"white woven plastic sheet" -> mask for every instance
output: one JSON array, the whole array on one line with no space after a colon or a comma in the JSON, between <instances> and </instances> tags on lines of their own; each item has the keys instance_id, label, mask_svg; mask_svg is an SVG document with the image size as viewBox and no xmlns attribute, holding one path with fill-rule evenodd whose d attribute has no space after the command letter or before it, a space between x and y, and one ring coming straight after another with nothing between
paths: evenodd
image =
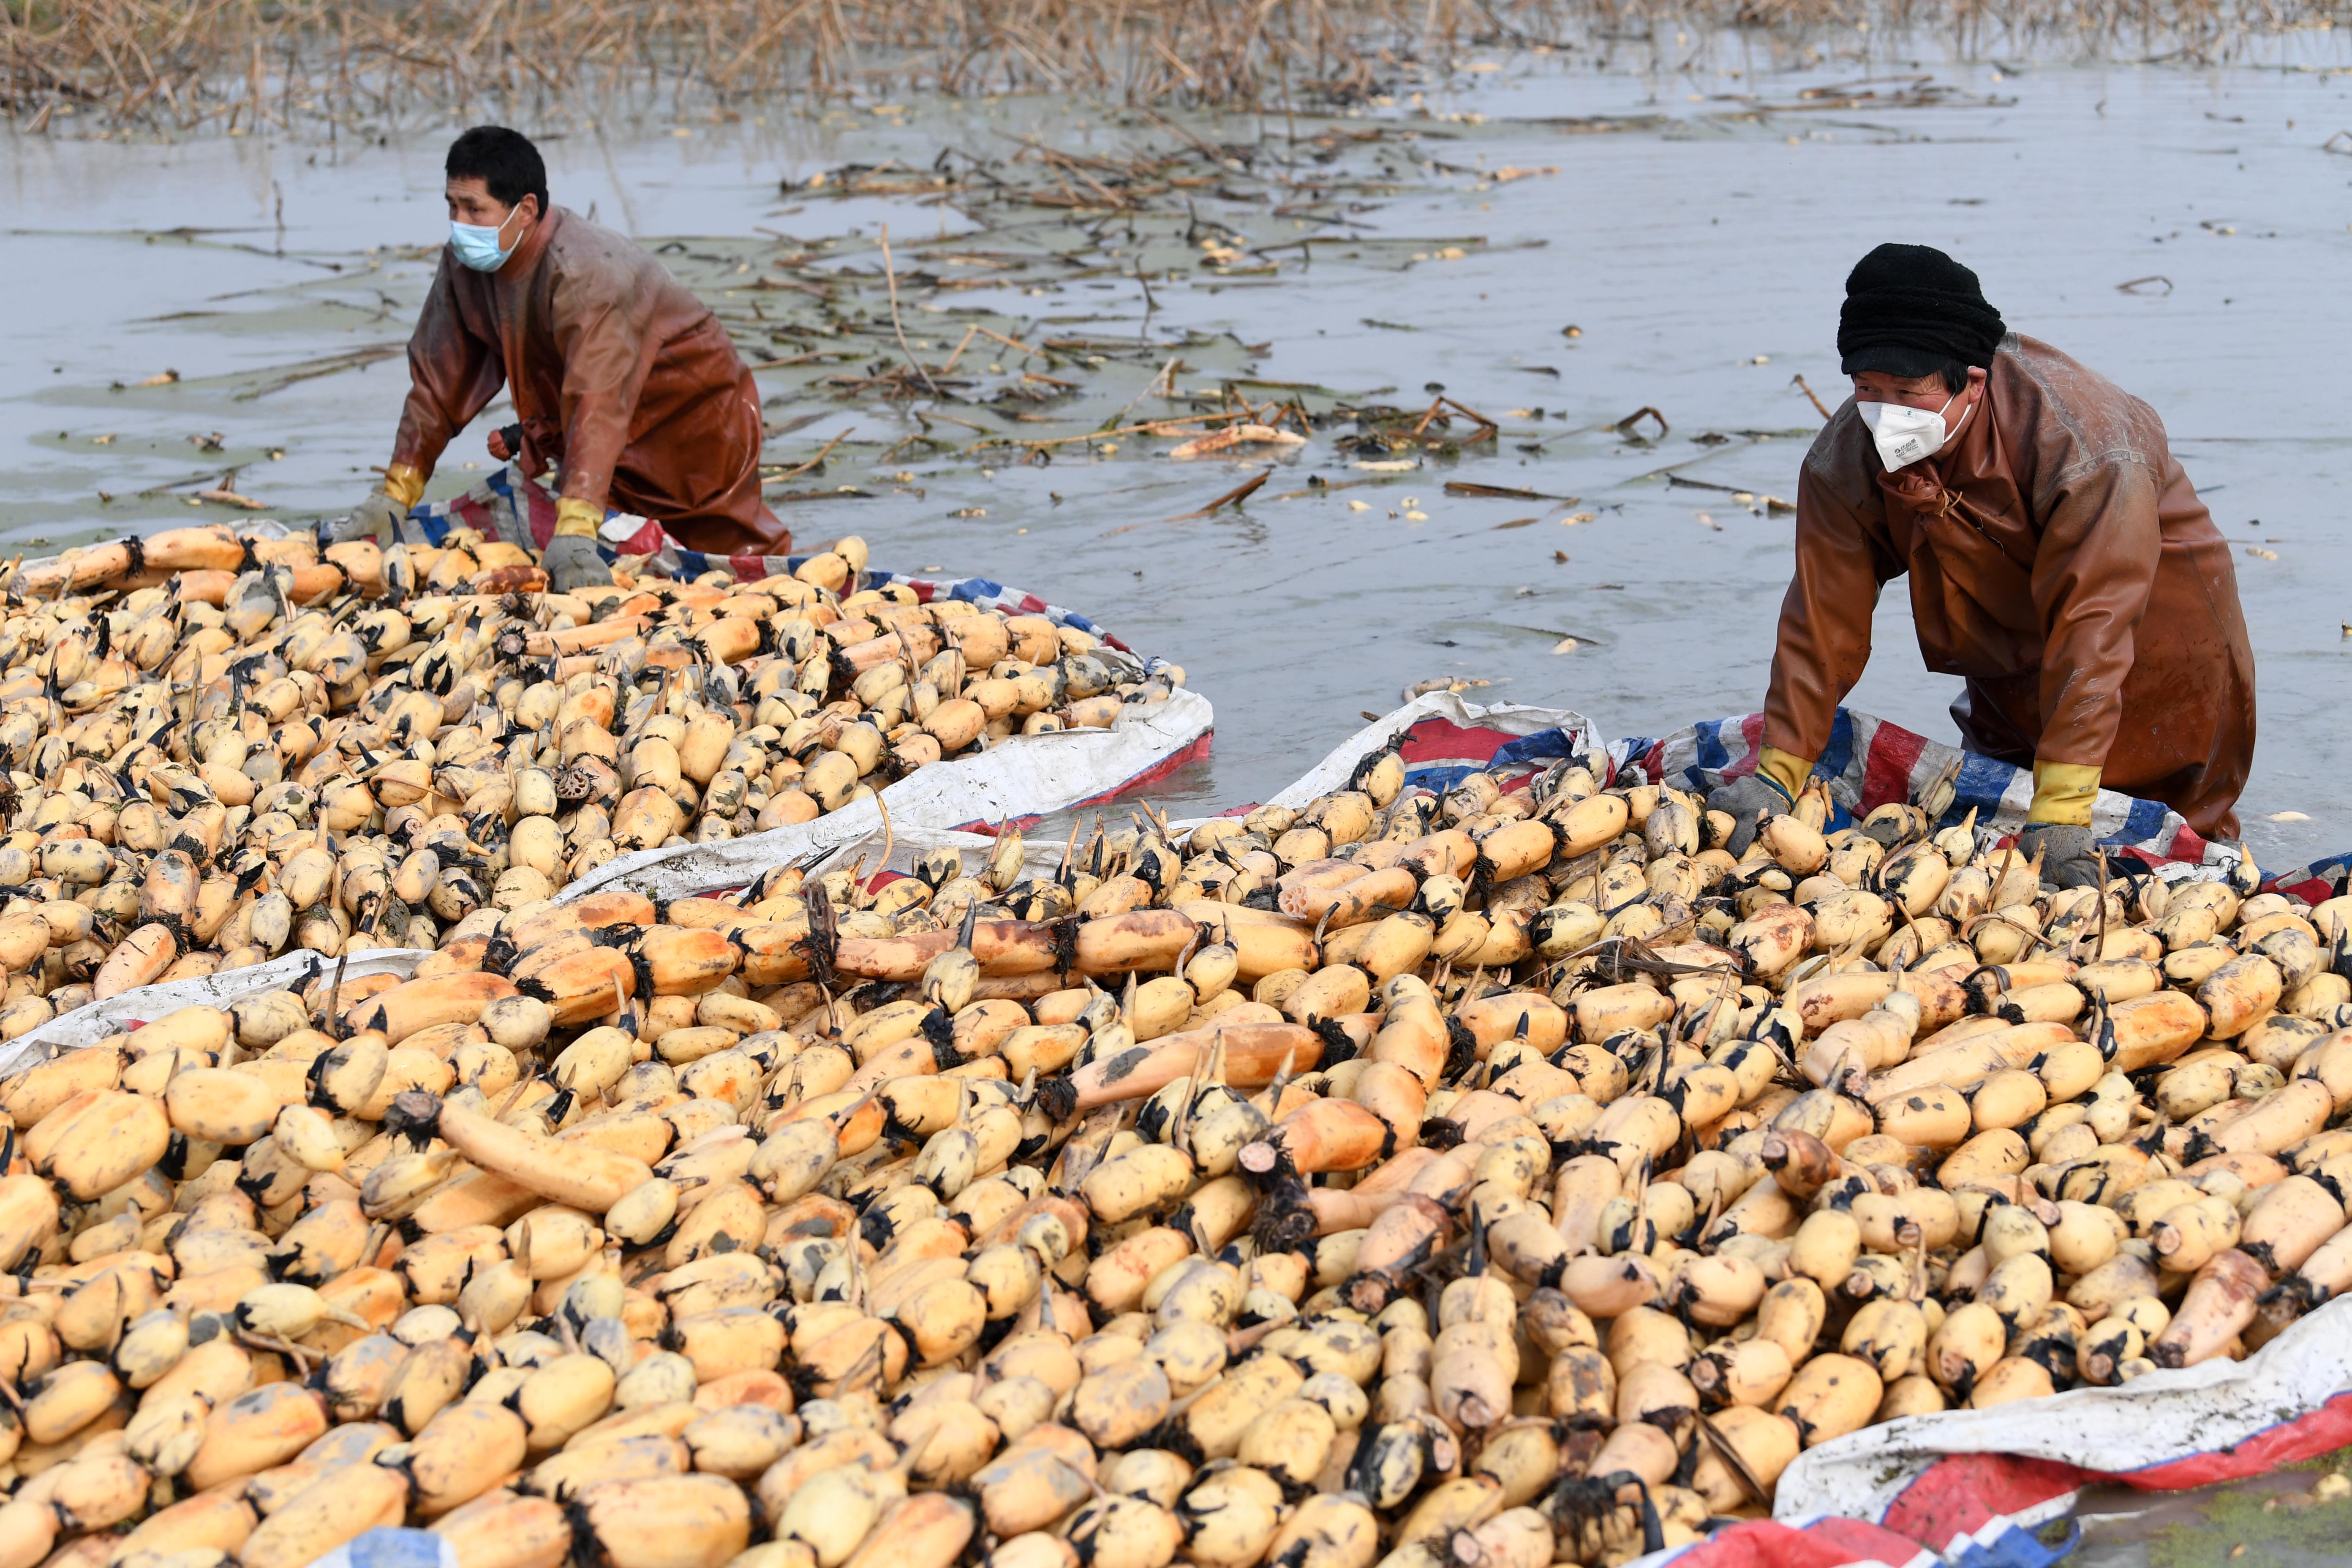
<instances>
[{"instance_id":1,"label":"white woven plastic sheet","mask_svg":"<svg viewBox=\"0 0 2352 1568\"><path fill-rule=\"evenodd\" d=\"M679 846L619 857L559 891L557 900L565 902L601 889L622 889L669 900L746 884L772 867L798 863L823 866L860 847L879 846L884 837L884 806L898 847L936 842L938 833L1030 818L1100 801L1141 786L1193 752L1213 729L1213 709L1199 694L1179 688L1162 703L1132 706L1108 729L1079 729L1030 736L978 753L923 767L872 798L804 824L714 843ZM989 838L963 831L954 837L985 850ZM904 869L905 857L893 855L893 868Z\"/></svg>"},{"instance_id":2,"label":"white woven plastic sheet","mask_svg":"<svg viewBox=\"0 0 2352 1568\"><path fill-rule=\"evenodd\" d=\"M6 1078L65 1050L92 1045L192 1005L224 1006L247 995L299 986L312 973L331 972L335 962L306 951L284 955L263 963L205 976L137 988L65 1014L0 1047L0 1078ZM389 973L405 979L428 953L420 950L382 949L352 955L342 973L347 981Z\"/></svg>"},{"instance_id":3,"label":"white woven plastic sheet","mask_svg":"<svg viewBox=\"0 0 2352 1568\"><path fill-rule=\"evenodd\" d=\"M1050 732L919 770L884 792L890 820L871 799L809 823L717 843L681 846L618 858L558 892L558 902L617 887L663 900L744 885L775 866L803 862L814 868L865 853L869 876L886 868L904 871L928 848L946 843L984 858L995 847L992 837L957 830L961 825L1018 820L1096 802L1147 781L1193 752L1213 728L1213 710L1200 695L1179 688L1162 703L1131 707L1110 727ZM321 960L305 951L226 973L142 988L63 1015L0 1048L0 1078L68 1048L91 1044L184 1005L224 1004L239 996L299 984ZM351 958L345 977L409 973L423 952L378 949ZM1061 847L1038 844L1028 848L1032 869L1052 869Z\"/></svg>"},{"instance_id":4,"label":"white woven plastic sheet","mask_svg":"<svg viewBox=\"0 0 2352 1568\"><path fill-rule=\"evenodd\" d=\"M2341 1300L2309 1313L2243 1362L2221 1358L2175 1371L2153 1371L2116 1388L2083 1387L2040 1399L1979 1410L1958 1409L1871 1426L1805 1451L1780 1478L1774 1512L1784 1520L1828 1514L1874 1520L1937 1459L1954 1455L1997 1453L2078 1466L2116 1475L2233 1447L2305 1415L2352 1384L2352 1319Z\"/></svg>"},{"instance_id":5,"label":"white woven plastic sheet","mask_svg":"<svg viewBox=\"0 0 2352 1568\"><path fill-rule=\"evenodd\" d=\"M1433 776L1489 763L1497 749L1489 736L1498 737L1506 749L1514 742L1534 742L1548 757L1594 754L1596 773L1605 768L1606 758L1588 720L1572 710L1507 702L1483 704L1467 701L1457 692L1430 692L1359 729L1266 804L1300 808L1322 795L1346 787L1354 770L1364 757L1387 746L1425 720L1437 720L1462 734L1433 737L1428 756L1405 755L1407 773L1425 775L1414 782L1443 783Z\"/></svg>"}]
</instances>

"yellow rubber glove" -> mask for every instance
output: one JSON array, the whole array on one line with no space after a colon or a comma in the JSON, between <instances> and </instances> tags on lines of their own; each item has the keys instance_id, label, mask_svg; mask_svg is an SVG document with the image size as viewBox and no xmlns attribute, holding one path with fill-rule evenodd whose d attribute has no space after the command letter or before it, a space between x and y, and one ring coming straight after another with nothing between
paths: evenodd
<instances>
[{"instance_id":1,"label":"yellow rubber glove","mask_svg":"<svg viewBox=\"0 0 2352 1568\"><path fill-rule=\"evenodd\" d=\"M562 498L558 503L554 537L581 537L595 539L604 518L604 509L593 502L575 498Z\"/></svg>"},{"instance_id":2,"label":"yellow rubber glove","mask_svg":"<svg viewBox=\"0 0 2352 1568\"><path fill-rule=\"evenodd\" d=\"M425 483L425 476L411 465L394 463L383 471L383 492L400 504L404 512L415 506L420 499Z\"/></svg>"},{"instance_id":3,"label":"yellow rubber glove","mask_svg":"<svg viewBox=\"0 0 2352 1568\"><path fill-rule=\"evenodd\" d=\"M319 535L320 545L341 545L373 537L387 542L398 537L400 526L420 497L425 484L425 475L410 465L394 463L383 471L377 485L345 516L320 522Z\"/></svg>"},{"instance_id":4,"label":"yellow rubber glove","mask_svg":"<svg viewBox=\"0 0 2352 1568\"><path fill-rule=\"evenodd\" d=\"M2034 765L2035 790L2027 822L2087 826L2091 823L2094 800L2100 785L2102 769L2096 766L2037 761Z\"/></svg>"},{"instance_id":5,"label":"yellow rubber glove","mask_svg":"<svg viewBox=\"0 0 2352 1568\"><path fill-rule=\"evenodd\" d=\"M1780 787L1792 802L1809 782L1813 767L1812 761L1801 758L1768 744L1760 749L1756 773L1769 780Z\"/></svg>"}]
</instances>

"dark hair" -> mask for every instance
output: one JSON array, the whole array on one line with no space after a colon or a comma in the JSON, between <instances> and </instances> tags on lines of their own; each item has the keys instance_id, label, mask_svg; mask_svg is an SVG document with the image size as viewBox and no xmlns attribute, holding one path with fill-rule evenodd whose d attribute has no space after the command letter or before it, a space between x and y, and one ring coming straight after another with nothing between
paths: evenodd
<instances>
[{"instance_id":1,"label":"dark hair","mask_svg":"<svg viewBox=\"0 0 2352 1568\"><path fill-rule=\"evenodd\" d=\"M448 178L482 178L491 197L512 207L527 195L537 196L540 216L544 218L551 207L542 157L530 141L520 133L506 127L484 125L467 129L453 142L446 158L445 172Z\"/></svg>"},{"instance_id":2,"label":"dark hair","mask_svg":"<svg viewBox=\"0 0 2352 1568\"><path fill-rule=\"evenodd\" d=\"M1967 386L1972 366L1967 362L1959 359L1949 359L1932 373L1940 378L1948 394L1956 395Z\"/></svg>"}]
</instances>

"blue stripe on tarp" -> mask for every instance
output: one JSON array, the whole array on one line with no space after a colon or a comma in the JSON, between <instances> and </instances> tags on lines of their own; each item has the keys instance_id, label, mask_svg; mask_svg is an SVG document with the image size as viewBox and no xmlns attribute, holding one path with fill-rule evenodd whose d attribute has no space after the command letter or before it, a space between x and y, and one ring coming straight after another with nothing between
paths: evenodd
<instances>
[{"instance_id":1,"label":"blue stripe on tarp","mask_svg":"<svg viewBox=\"0 0 2352 1568\"><path fill-rule=\"evenodd\" d=\"M1092 623L1080 616L1074 613L1066 616L1066 625L1092 636L1096 633L1096 628Z\"/></svg>"},{"instance_id":2,"label":"blue stripe on tarp","mask_svg":"<svg viewBox=\"0 0 2352 1568\"><path fill-rule=\"evenodd\" d=\"M1855 731L1852 715L1841 705L1835 710L1832 729L1827 744L1814 766L1814 775L1835 779L1843 777L1854 760Z\"/></svg>"},{"instance_id":3,"label":"blue stripe on tarp","mask_svg":"<svg viewBox=\"0 0 2352 1568\"><path fill-rule=\"evenodd\" d=\"M973 577L958 581L950 590L950 596L956 599L977 602L1000 596L1004 592L1002 585L983 578Z\"/></svg>"},{"instance_id":4,"label":"blue stripe on tarp","mask_svg":"<svg viewBox=\"0 0 2352 1568\"><path fill-rule=\"evenodd\" d=\"M437 545L450 527L445 513L436 509L436 503L420 502L410 510L407 520L416 525L424 534L428 545Z\"/></svg>"},{"instance_id":5,"label":"blue stripe on tarp","mask_svg":"<svg viewBox=\"0 0 2352 1568\"><path fill-rule=\"evenodd\" d=\"M2138 845L2155 837L2162 828L2168 809L2163 803L2134 797L2123 829L2101 841L2109 845Z\"/></svg>"},{"instance_id":6,"label":"blue stripe on tarp","mask_svg":"<svg viewBox=\"0 0 2352 1568\"><path fill-rule=\"evenodd\" d=\"M1946 1558L1956 1568L2051 1568L2071 1553L2080 1542L2084 1527L2079 1521L2071 1521L2065 1536L2055 1544L2044 1545L2035 1531L2011 1523L1990 1542L1966 1541L1957 1543L1957 1552Z\"/></svg>"},{"instance_id":7,"label":"blue stripe on tarp","mask_svg":"<svg viewBox=\"0 0 2352 1568\"><path fill-rule=\"evenodd\" d=\"M2011 764L1976 753L1964 752L1962 765L1955 780L1955 800L1939 826L1956 824L1972 805L1978 808L1980 819L1994 812L2021 771Z\"/></svg>"},{"instance_id":8,"label":"blue stripe on tarp","mask_svg":"<svg viewBox=\"0 0 2352 1568\"><path fill-rule=\"evenodd\" d=\"M1433 765L1406 771L1405 780L1408 786L1417 786L1442 795L1451 790L1472 773L1485 770L1475 764L1456 764L1453 765Z\"/></svg>"},{"instance_id":9,"label":"blue stripe on tarp","mask_svg":"<svg viewBox=\"0 0 2352 1568\"><path fill-rule=\"evenodd\" d=\"M1694 728L1697 770L1719 773L1731 762L1729 751L1722 741L1723 722L1719 720L1701 721Z\"/></svg>"},{"instance_id":10,"label":"blue stripe on tarp","mask_svg":"<svg viewBox=\"0 0 2352 1568\"><path fill-rule=\"evenodd\" d=\"M457 1562L453 1545L447 1539L425 1531L394 1527L379 1527L364 1532L318 1559L320 1568L449 1568Z\"/></svg>"},{"instance_id":11,"label":"blue stripe on tarp","mask_svg":"<svg viewBox=\"0 0 2352 1568\"><path fill-rule=\"evenodd\" d=\"M2342 886L2352 870L2352 849L2273 875L2264 885L2289 888L2317 879L2335 889Z\"/></svg>"},{"instance_id":12,"label":"blue stripe on tarp","mask_svg":"<svg viewBox=\"0 0 2352 1568\"><path fill-rule=\"evenodd\" d=\"M1512 739L1496 749L1489 766L1528 765L1567 758L1572 754L1572 736L1557 727Z\"/></svg>"}]
</instances>

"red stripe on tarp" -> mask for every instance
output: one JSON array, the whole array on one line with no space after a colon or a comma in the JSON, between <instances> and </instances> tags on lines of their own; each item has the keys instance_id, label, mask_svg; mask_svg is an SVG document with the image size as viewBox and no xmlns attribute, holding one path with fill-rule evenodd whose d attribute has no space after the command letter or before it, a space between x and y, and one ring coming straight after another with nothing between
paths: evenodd
<instances>
[{"instance_id":1,"label":"red stripe on tarp","mask_svg":"<svg viewBox=\"0 0 2352 1568\"><path fill-rule=\"evenodd\" d=\"M729 556L730 567L739 581L761 581L768 574L765 555Z\"/></svg>"},{"instance_id":2,"label":"red stripe on tarp","mask_svg":"<svg viewBox=\"0 0 2352 1568\"><path fill-rule=\"evenodd\" d=\"M2208 842L2197 831L2184 824L2177 832L2168 852L2172 858L2200 864L2204 859Z\"/></svg>"},{"instance_id":3,"label":"red stripe on tarp","mask_svg":"<svg viewBox=\"0 0 2352 1568\"><path fill-rule=\"evenodd\" d=\"M2296 898L2315 906L2335 896L2333 884L2324 879L2313 878L2292 884L2283 883L2267 884L2264 890L2274 891L2289 897Z\"/></svg>"},{"instance_id":4,"label":"red stripe on tarp","mask_svg":"<svg viewBox=\"0 0 2352 1568\"><path fill-rule=\"evenodd\" d=\"M447 513L464 526L470 528L487 538L496 534L488 507L468 496L460 498L451 503Z\"/></svg>"},{"instance_id":5,"label":"red stripe on tarp","mask_svg":"<svg viewBox=\"0 0 2352 1568\"><path fill-rule=\"evenodd\" d=\"M647 521L640 530L627 540L615 544L606 541L619 553L654 555L675 544L656 522Z\"/></svg>"},{"instance_id":6,"label":"red stripe on tarp","mask_svg":"<svg viewBox=\"0 0 2352 1568\"><path fill-rule=\"evenodd\" d=\"M1049 608L1048 604L1033 594L1024 594L1019 605L1020 612L1026 614L1037 614L1045 612Z\"/></svg>"},{"instance_id":7,"label":"red stripe on tarp","mask_svg":"<svg viewBox=\"0 0 2352 1568\"><path fill-rule=\"evenodd\" d=\"M1880 804L1908 801L1913 773L1927 743L1926 738L1892 725L1880 724L1868 752L1861 788L1859 815L1865 816Z\"/></svg>"},{"instance_id":8,"label":"red stripe on tarp","mask_svg":"<svg viewBox=\"0 0 2352 1568\"><path fill-rule=\"evenodd\" d=\"M2095 1472L2053 1461L1992 1454L1968 1454L1940 1459L1909 1484L1880 1519L1885 1527L1939 1552L1954 1536L1970 1534L1996 1517L2023 1510L2080 1489Z\"/></svg>"},{"instance_id":9,"label":"red stripe on tarp","mask_svg":"<svg viewBox=\"0 0 2352 1568\"><path fill-rule=\"evenodd\" d=\"M530 535L533 547L543 551L551 540L557 518L555 500L542 487L533 483L525 489L523 495L522 520Z\"/></svg>"},{"instance_id":10,"label":"red stripe on tarp","mask_svg":"<svg viewBox=\"0 0 2352 1568\"><path fill-rule=\"evenodd\" d=\"M2352 1393L2336 1394L2324 1405L2294 1419L2263 1430L2232 1447L2190 1456L2115 1476L2115 1479L2139 1489L2158 1490L2184 1489L2260 1474L2352 1444Z\"/></svg>"},{"instance_id":11,"label":"red stripe on tarp","mask_svg":"<svg viewBox=\"0 0 2352 1568\"><path fill-rule=\"evenodd\" d=\"M1847 1564L1873 1560L1900 1567L1926 1557L1916 1542L1862 1521L1829 1517L1801 1530L1771 1521L1748 1520L1723 1530L1670 1559L1673 1568L1843 1568Z\"/></svg>"},{"instance_id":12,"label":"red stripe on tarp","mask_svg":"<svg viewBox=\"0 0 2352 1568\"><path fill-rule=\"evenodd\" d=\"M1023 831L1035 826L1045 819L1041 814L1009 818L1000 822L988 822L977 819L956 826L947 831L969 833L993 838L1000 836L1000 830L1007 828Z\"/></svg>"},{"instance_id":13,"label":"red stripe on tarp","mask_svg":"<svg viewBox=\"0 0 2352 1568\"><path fill-rule=\"evenodd\" d=\"M1078 809L1109 801L1121 795L1145 787L1168 775L1180 766L1210 754L1213 731L1203 732L1191 743L1160 762L1107 791L1075 803L1070 809Z\"/></svg>"},{"instance_id":14,"label":"red stripe on tarp","mask_svg":"<svg viewBox=\"0 0 2352 1568\"><path fill-rule=\"evenodd\" d=\"M1439 718L1428 718L1413 723L1403 735L1400 754L1406 765L1437 763L1467 765L1489 763L1496 751L1515 738L1497 730L1465 728Z\"/></svg>"},{"instance_id":15,"label":"red stripe on tarp","mask_svg":"<svg viewBox=\"0 0 2352 1568\"><path fill-rule=\"evenodd\" d=\"M1907 1487L1881 1517L1885 1528L1939 1550L1957 1536L1973 1533L1992 1520L2045 1504L2097 1479L2150 1491L2182 1490L2258 1475L2352 1445L2352 1392L2347 1392L2299 1417L2262 1430L2237 1445L2123 1472L2101 1472L2055 1461L1989 1454L1960 1455L1937 1461ZM1675 1562L1718 1568L1714 1559L1691 1554ZM1784 1559L1769 1559L1773 1568L1785 1568ZM1749 1559L1727 1559L1725 1568Z\"/></svg>"}]
</instances>

